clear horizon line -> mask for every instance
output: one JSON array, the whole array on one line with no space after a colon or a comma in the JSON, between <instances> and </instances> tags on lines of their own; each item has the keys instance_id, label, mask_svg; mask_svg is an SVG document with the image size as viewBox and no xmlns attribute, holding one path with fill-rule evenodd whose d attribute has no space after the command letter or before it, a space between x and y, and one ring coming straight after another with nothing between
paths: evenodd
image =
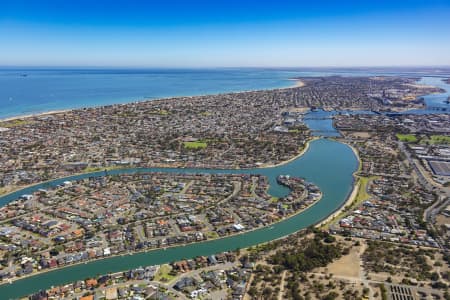
<instances>
[{"instance_id":1,"label":"clear horizon line","mask_svg":"<svg viewBox=\"0 0 450 300\"><path fill-rule=\"evenodd\" d=\"M367 65L329 66L316 66L312 65L308 66L178 66L137 66L133 65L127 66L120 65L116 66L112 65L107 66L103 65L0 65L0 69L12 69L16 68L19 69L62 69L66 68L77 69L238 69L310 69L369 69L392 68L450 68L450 65Z\"/></svg>"}]
</instances>

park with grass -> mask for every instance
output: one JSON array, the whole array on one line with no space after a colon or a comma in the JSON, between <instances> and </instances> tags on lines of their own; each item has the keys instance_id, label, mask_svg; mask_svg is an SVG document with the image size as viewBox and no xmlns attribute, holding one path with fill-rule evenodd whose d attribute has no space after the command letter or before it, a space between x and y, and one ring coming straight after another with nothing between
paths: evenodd
<instances>
[{"instance_id":1,"label":"park with grass","mask_svg":"<svg viewBox=\"0 0 450 300\"><path fill-rule=\"evenodd\" d=\"M167 264L162 264L159 269L156 273L154 279L154 281L165 282L169 282L175 278L177 276L172 272L172 268L171 266Z\"/></svg>"},{"instance_id":2,"label":"park with grass","mask_svg":"<svg viewBox=\"0 0 450 300\"><path fill-rule=\"evenodd\" d=\"M450 144L450 136L440 135L431 135L430 140L429 138L429 143L432 144Z\"/></svg>"},{"instance_id":3,"label":"park with grass","mask_svg":"<svg viewBox=\"0 0 450 300\"><path fill-rule=\"evenodd\" d=\"M369 199L371 196L367 191L367 187L369 182L373 180L378 178L378 176L373 176L369 177L359 177L359 184L357 194L355 198L354 202L359 205L362 202Z\"/></svg>"},{"instance_id":4,"label":"park with grass","mask_svg":"<svg viewBox=\"0 0 450 300\"><path fill-rule=\"evenodd\" d=\"M208 144L204 141L189 141L187 142L183 142L184 147L187 149L191 149L195 150L202 149L206 148Z\"/></svg>"},{"instance_id":5,"label":"park with grass","mask_svg":"<svg viewBox=\"0 0 450 300\"><path fill-rule=\"evenodd\" d=\"M403 142L410 143L416 143L433 145L450 144L450 136L444 135L440 135L420 136L412 134L396 134L397 139Z\"/></svg>"},{"instance_id":6,"label":"park with grass","mask_svg":"<svg viewBox=\"0 0 450 300\"><path fill-rule=\"evenodd\" d=\"M27 125L32 123L32 121L28 120L16 119L14 119L12 120L0 122L0 127L7 128L13 128L15 127Z\"/></svg>"},{"instance_id":7,"label":"park with grass","mask_svg":"<svg viewBox=\"0 0 450 300\"><path fill-rule=\"evenodd\" d=\"M418 141L418 138L413 134L396 134L397 139L403 142L414 143Z\"/></svg>"}]
</instances>

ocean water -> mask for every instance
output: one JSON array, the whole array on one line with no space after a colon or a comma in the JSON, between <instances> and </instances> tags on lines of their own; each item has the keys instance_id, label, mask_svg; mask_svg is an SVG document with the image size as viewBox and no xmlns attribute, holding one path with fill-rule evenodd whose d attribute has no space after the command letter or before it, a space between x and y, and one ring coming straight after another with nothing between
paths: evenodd
<instances>
[{"instance_id":1,"label":"ocean water","mask_svg":"<svg viewBox=\"0 0 450 300\"><path fill-rule=\"evenodd\" d=\"M123 103L143 100L177 96L186 96L265 89L288 87L295 83L288 79L296 76L299 72L267 70L216 69L200 70L161 70L155 69L143 70L107 69L102 70L36 69L32 70L20 69L2 69L0 73L0 118L37 113L54 110L98 106L117 103Z\"/></svg>"},{"instance_id":2,"label":"ocean water","mask_svg":"<svg viewBox=\"0 0 450 300\"><path fill-rule=\"evenodd\" d=\"M427 71L371 69L282 69L240 68L210 69L84 69L2 68L0 72L0 119L16 116L32 114L56 110L96 106L178 96L187 96L242 91L291 87L294 83L291 79L297 76L317 76L336 75L351 76L384 74L388 75L427 76L448 76L447 73L435 73ZM447 98L438 95L434 95L431 102L442 102ZM424 82L440 82L439 78L432 78Z\"/></svg>"}]
</instances>

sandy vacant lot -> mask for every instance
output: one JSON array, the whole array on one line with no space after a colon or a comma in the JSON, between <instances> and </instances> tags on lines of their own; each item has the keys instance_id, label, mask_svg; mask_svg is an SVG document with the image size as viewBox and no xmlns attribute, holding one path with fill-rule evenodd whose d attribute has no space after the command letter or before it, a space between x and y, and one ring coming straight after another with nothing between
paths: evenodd
<instances>
[{"instance_id":1,"label":"sandy vacant lot","mask_svg":"<svg viewBox=\"0 0 450 300\"><path fill-rule=\"evenodd\" d=\"M361 258L360 260L361 255L364 251L365 245L364 241L362 241L360 246L352 246L348 255L343 256L337 260L330 264L325 268L318 269L318 272L323 273L333 274L333 275L338 277L359 280L361 277L362 272L361 265Z\"/></svg>"},{"instance_id":2,"label":"sandy vacant lot","mask_svg":"<svg viewBox=\"0 0 450 300\"><path fill-rule=\"evenodd\" d=\"M360 277L360 266L359 247L353 247L348 255L344 256L332 263L328 265L327 270L328 268L328 273L331 273L337 276L347 277L351 277L359 279Z\"/></svg>"}]
</instances>

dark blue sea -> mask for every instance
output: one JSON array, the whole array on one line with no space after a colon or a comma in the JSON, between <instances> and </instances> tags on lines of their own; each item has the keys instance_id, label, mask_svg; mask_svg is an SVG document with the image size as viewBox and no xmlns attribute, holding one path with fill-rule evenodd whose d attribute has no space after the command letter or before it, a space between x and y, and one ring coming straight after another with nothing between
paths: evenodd
<instances>
[{"instance_id":1,"label":"dark blue sea","mask_svg":"<svg viewBox=\"0 0 450 300\"><path fill-rule=\"evenodd\" d=\"M57 110L96 106L178 96L187 96L266 89L281 88L292 86L294 82L290 79L297 76L351 75L384 74L399 74L396 70L312 69L254 69L250 68L202 69L90 69L3 68L0 71L0 119ZM408 75L428 75L424 70L417 72L402 72ZM441 102L446 97L435 96L435 102ZM432 81L439 82L435 77Z\"/></svg>"}]
</instances>

